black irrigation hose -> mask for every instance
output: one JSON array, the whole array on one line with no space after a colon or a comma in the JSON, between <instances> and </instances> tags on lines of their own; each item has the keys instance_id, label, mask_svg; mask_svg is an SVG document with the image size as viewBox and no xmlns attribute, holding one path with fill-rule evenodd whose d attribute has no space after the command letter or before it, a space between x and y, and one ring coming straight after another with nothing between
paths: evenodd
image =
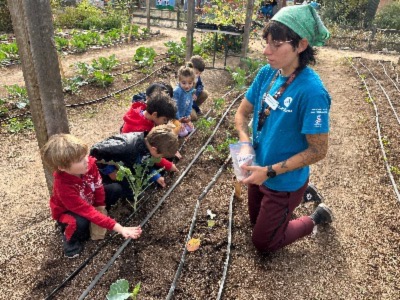
<instances>
[{"instance_id":1,"label":"black irrigation hose","mask_svg":"<svg viewBox=\"0 0 400 300\"><path fill-rule=\"evenodd\" d=\"M236 98L234 100L225 112L207 141L198 152L186 168L173 185L160 200L153 209L141 223L140 226L143 227L147 222L155 213L166 199L183 179L184 177L189 171L193 165L206 148L213 138L227 114L235 103L245 94L243 93ZM104 267L90 284L87 289L83 292L79 298L79 300L87 298L86 297L93 288L105 273L111 266L126 247L133 239L129 238L123 244L109 261Z\"/></svg>"},{"instance_id":2,"label":"black irrigation hose","mask_svg":"<svg viewBox=\"0 0 400 300\"><path fill-rule=\"evenodd\" d=\"M183 147L190 138L197 130L197 128L194 128L194 129L187 137L183 142L178 150L179 153ZM234 89L232 89L226 93L225 94L220 97L223 98L224 98L234 91ZM202 117L204 118L207 118L210 113L211 113L212 109L211 109L209 110L208 110L206 114Z\"/></svg>"},{"instance_id":3,"label":"black irrigation hose","mask_svg":"<svg viewBox=\"0 0 400 300\"><path fill-rule=\"evenodd\" d=\"M376 83L380 88L386 97L393 112L396 118L399 125L400 125L400 118L398 116L390 98L387 94L385 90L377 79L369 68L362 63L360 59L359 62L363 67L367 69L375 81Z\"/></svg>"},{"instance_id":4,"label":"black irrigation hose","mask_svg":"<svg viewBox=\"0 0 400 300\"><path fill-rule=\"evenodd\" d=\"M228 268L229 264L231 247L232 238L232 234L233 208L233 202L235 194L235 189L233 189L230 200L229 210L229 214L228 235L228 242L226 255L226 259L224 265L223 273L222 277L220 281L220 286L219 291L217 296L217 300L221 299L226 278Z\"/></svg>"},{"instance_id":5,"label":"black irrigation hose","mask_svg":"<svg viewBox=\"0 0 400 300\"><path fill-rule=\"evenodd\" d=\"M177 283L182 271L185 260L185 257L187 253L187 249L186 244L190 241L196 223L197 215L201 202L205 197L214 185L222 174L231 158L230 155L224 162L218 171L211 180L197 199L192 218L190 227L183 247L183 251L181 256L180 261L173 280L171 284L169 292L165 300L170 300L174 293Z\"/></svg>"},{"instance_id":6,"label":"black irrigation hose","mask_svg":"<svg viewBox=\"0 0 400 300\"><path fill-rule=\"evenodd\" d=\"M117 76L132 72L144 68L140 66L135 66L134 68L118 73L113 73L110 75L114 76ZM13 116L12 116L5 118L0 118L0 123L11 119L25 116L30 114L30 111L27 111L27 112ZM159 56L166 55L166 57L161 59L155 60L155 62L159 62L164 60L167 58L167 53L163 53ZM8 97L8 99L12 99L16 97ZM170 64L168 64L163 66L161 67L164 67L166 66ZM70 105L66 105L66 107L70 107ZM86 85L90 84L88 83L84 84ZM88 101L91 103L92 100ZM17 109L13 109L11 110L15 110ZM148 78L147 76L146 79ZM150 75L152 75L151 73Z\"/></svg>"},{"instance_id":7,"label":"black irrigation hose","mask_svg":"<svg viewBox=\"0 0 400 300\"><path fill-rule=\"evenodd\" d=\"M391 169L388 163L388 161L382 140L381 130L379 122L379 112L374 100L368 88L367 84L365 80L361 75L358 70L354 65L352 61L348 57L348 60L355 71L363 83L363 84L367 91L369 99L373 105L375 111L376 117L375 117L377 129L378 137L383 157L383 160L385 164L388 174L389 177L392 183L394 190L395 193L399 202L400 202L400 194L398 190L397 185L392 174Z\"/></svg>"},{"instance_id":8,"label":"black irrigation hose","mask_svg":"<svg viewBox=\"0 0 400 300\"><path fill-rule=\"evenodd\" d=\"M114 232L104 240L102 242L99 246L97 246L93 253L80 264L68 277L64 279L62 283L57 286L50 294L46 296L45 300L49 300L50 299L62 288L71 280L77 275L78 275L83 268L86 267L89 262L99 253L101 249L109 243L117 234L118 233ZM142 197L140 198L141 202L141 206L140 204L136 211L132 212L122 223L125 224L138 212L141 207L150 197L149 195L146 199L143 195ZM152 183L146 187L140 194L142 196L147 189L153 185L153 183Z\"/></svg>"},{"instance_id":9,"label":"black irrigation hose","mask_svg":"<svg viewBox=\"0 0 400 300\"><path fill-rule=\"evenodd\" d=\"M102 101L108 98L112 97L125 91L141 83L146 80L150 77L164 68L169 65L171 65L171 63L169 63L162 66L135 83L128 86L119 90L112 92L112 93L102 97L95 99L75 104L68 104L64 106L67 107L78 107L95 103ZM2 119L0 117L0 124L11 119L23 117L32 114L30 113L32 112L28 111L24 113L17 115Z\"/></svg>"},{"instance_id":10,"label":"black irrigation hose","mask_svg":"<svg viewBox=\"0 0 400 300\"><path fill-rule=\"evenodd\" d=\"M95 103L114 96L123 92L141 83L170 64L171 63L164 65L154 71L145 77L138 81L133 84L130 85L105 96L95 99L80 103L66 105L66 107L76 107Z\"/></svg>"},{"instance_id":11,"label":"black irrigation hose","mask_svg":"<svg viewBox=\"0 0 400 300\"><path fill-rule=\"evenodd\" d=\"M400 94L400 90L399 88L395 82L389 75L387 72L386 68L385 68L384 64L380 63L382 62L380 60L379 63L382 67L386 76L390 79L394 86Z\"/></svg>"}]
</instances>

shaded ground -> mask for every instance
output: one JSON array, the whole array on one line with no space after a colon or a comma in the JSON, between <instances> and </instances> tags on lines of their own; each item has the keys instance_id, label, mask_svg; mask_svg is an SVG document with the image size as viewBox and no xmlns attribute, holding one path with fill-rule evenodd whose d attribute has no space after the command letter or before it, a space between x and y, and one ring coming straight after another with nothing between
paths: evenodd
<instances>
[{"instance_id":1,"label":"shaded ground","mask_svg":"<svg viewBox=\"0 0 400 300\"><path fill-rule=\"evenodd\" d=\"M327 158L313 167L311 179L325 197L325 201L334 211L336 218L332 226L320 229L316 237L306 239L268 256L260 256L251 245L251 228L248 221L245 190L241 200L235 200L231 259L223 299L400 299L399 285L400 205L394 194L384 166L376 130L374 109L365 99L365 93L354 71L343 59L347 52L321 48L316 68L332 96L330 148ZM34 133L16 135L1 134L0 170L3 175L0 184L0 239L0 278L1 293L7 299L42 299L93 251L98 243L88 242L82 256L73 261L62 257L60 236L54 228L54 222L49 218L48 195ZM119 278L125 278L132 282L142 281L141 299L165 299L180 259L196 200L223 161L208 151L144 228L143 237L129 246L87 299L103 299L111 283ZM186 256L187 261L175 294L175 299L214 299L218 290L226 249L227 206L232 188L231 173L227 170L201 204L193 236L201 238L202 244L199 250ZM118 98L91 106L68 110L71 132L92 144L118 131L123 114L129 106L131 91ZM58 294L54 299L77 299L106 261L112 256L123 241L118 236L71 284ZM213 99L222 96L231 82L227 72L207 69L202 78ZM207 137L200 133L189 140L183 151L184 157L178 164L181 172ZM0 71L1 84L23 83L17 68ZM152 208L165 190L156 190L151 193L153 197L134 220L134 224L139 223ZM222 129L213 143L217 145L224 141L226 132L232 129L233 111L222 125ZM150 44L161 51L165 40L177 38L185 32L168 30L163 38ZM135 49L127 47L122 49L108 49L100 55L131 56ZM385 126L385 133L394 144L400 129L395 122ZM120 221L131 212L123 202L110 213ZM208 208L217 214L217 223L211 230L206 225L206 212ZM392 117L381 96L374 96L386 120ZM302 207L295 213L299 215L309 213L312 207ZM92 59L95 54L90 52L79 59L71 56L70 60ZM398 156L391 155L392 164L399 166ZM209 100L204 108L211 108L213 104ZM238 62L229 58L228 64L233 65ZM168 177L169 184L175 181L175 177ZM233 95L228 97L227 104L234 99ZM390 151L399 151L396 145ZM383 57L395 61L396 57Z\"/></svg>"}]
</instances>

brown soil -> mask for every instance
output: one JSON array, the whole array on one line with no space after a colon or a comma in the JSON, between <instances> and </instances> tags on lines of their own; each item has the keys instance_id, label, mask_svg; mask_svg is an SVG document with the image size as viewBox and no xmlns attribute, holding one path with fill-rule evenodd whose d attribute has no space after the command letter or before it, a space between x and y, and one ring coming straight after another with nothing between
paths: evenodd
<instances>
[{"instance_id":1,"label":"brown soil","mask_svg":"<svg viewBox=\"0 0 400 300\"><path fill-rule=\"evenodd\" d=\"M267 256L258 254L251 242L251 227L248 220L245 187L242 192L242 199L234 199L231 257L222 299L399 299L400 206L388 176L378 139L373 106L365 100L365 91L354 70L344 58L350 53L325 48L320 50L317 70L332 96L330 148L327 158L313 166L311 181L318 187L335 214L333 225L321 228L315 237L306 238L276 253ZM62 256L61 237L50 217L48 205L48 193L34 133L26 132L21 134L1 134L0 172L4 175L0 183L0 239L1 296L5 299L43 299L90 255L100 243L88 241L81 256L73 261ZM169 291L184 248L197 199L224 162L217 152L208 149L199 158L177 187L145 225L143 237L130 243L86 299L104 299L111 283L122 277L132 284L141 281L140 299L165 299ZM185 263L174 294L174 299L214 299L217 295L227 252L228 207L233 185L230 164L201 202L192 236L201 239L200 250L186 254ZM131 95L156 79L175 79L173 71L151 79L130 91L101 103L68 110L71 133L92 144L119 131L122 116L129 106ZM378 108L387 159L391 166L400 168L399 153L400 127L388 102L373 79L357 60L353 60L354 65L364 74L372 96ZM116 237L53 299L77 299L124 241L121 237ZM352 56L363 56L362 63L368 66L387 91L396 112L400 114L399 93L388 77L382 76L382 67L374 59L397 61L398 57L351 53ZM228 72L220 70L207 70L202 77L211 96L204 105L203 111L213 108L212 100L223 96L232 83ZM89 61L98 56L108 56L115 53L118 59L130 59L135 50L131 45L87 53L80 56L67 56L63 62L65 73L72 74L68 66L76 61ZM208 138L207 129L194 134L182 148L183 159L176 163L182 173ZM180 175L167 175L168 189L152 189L146 202L129 223L136 226L143 220ZM229 132L233 132L233 117L237 102L210 143L216 148L225 141ZM164 42L185 35L184 31L162 30L163 36L151 41L146 41L144 45L154 47L157 53L165 52ZM0 70L0 84L24 83L18 67ZM127 203L121 203L109 213L121 222L132 212ZM216 225L211 228L207 226L207 208L216 214ZM296 210L296 215L309 214L313 207L307 205ZM385 63L394 81L399 72L389 63ZM236 92L226 97L225 108L240 94ZM221 112L214 109L211 113L218 123ZM228 58L228 65L235 66L239 61L235 58ZM400 174L394 174L395 181L400 185ZM250 52L250 57L260 56L259 52ZM222 66L223 60L217 59L218 66Z\"/></svg>"}]
</instances>

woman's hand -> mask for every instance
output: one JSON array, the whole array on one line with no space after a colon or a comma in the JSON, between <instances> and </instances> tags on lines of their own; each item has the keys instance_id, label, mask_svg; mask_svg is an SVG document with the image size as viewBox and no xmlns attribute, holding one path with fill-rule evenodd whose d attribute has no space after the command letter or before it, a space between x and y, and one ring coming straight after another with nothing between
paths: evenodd
<instances>
[{"instance_id":1,"label":"woman's hand","mask_svg":"<svg viewBox=\"0 0 400 300\"><path fill-rule=\"evenodd\" d=\"M267 167L253 166L244 165L240 167L247 171L251 172L250 176L249 176L241 181L242 183L246 184L250 184L261 185L268 179L267 176Z\"/></svg>"}]
</instances>

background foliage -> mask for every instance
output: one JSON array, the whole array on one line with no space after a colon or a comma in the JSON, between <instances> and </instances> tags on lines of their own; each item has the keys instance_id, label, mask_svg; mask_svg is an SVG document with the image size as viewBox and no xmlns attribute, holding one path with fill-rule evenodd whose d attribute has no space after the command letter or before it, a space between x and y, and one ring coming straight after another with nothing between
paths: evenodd
<instances>
[{"instance_id":1,"label":"background foliage","mask_svg":"<svg viewBox=\"0 0 400 300\"><path fill-rule=\"evenodd\" d=\"M12 32L12 25L11 18L7 4L7 0L0 0L0 31L8 32Z\"/></svg>"},{"instance_id":2,"label":"background foliage","mask_svg":"<svg viewBox=\"0 0 400 300\"><path fill-rule=\"evenodd\" d=\"M378 13L375 20L376 20L376 24L378 28L388 28L400 30L400 1L398 0L382 8Z\"/></svg>"}]
</instances>

